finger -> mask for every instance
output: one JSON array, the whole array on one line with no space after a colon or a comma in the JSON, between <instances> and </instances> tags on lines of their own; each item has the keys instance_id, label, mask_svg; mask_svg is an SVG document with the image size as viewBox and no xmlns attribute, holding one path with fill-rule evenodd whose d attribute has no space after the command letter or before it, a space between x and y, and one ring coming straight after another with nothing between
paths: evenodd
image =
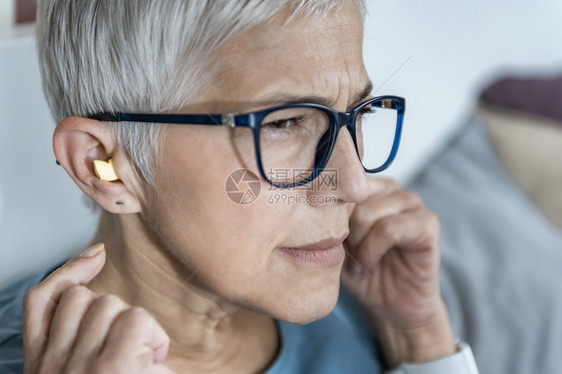
<instances>
[{"instance_id":1,"label":"finger","mask_svg":"<svg viewBox=\"0 0 562 374\"><path fill-rule=\"evenodd\" d=\"M362 203L357 205L352 213L349 221L350 229L350 234L346 241L347 245L351 247L355 247L360 244L376 222L386 216L399 214L405 212L417 210L425 206L420 197L412 192L405 190L397 189L395 190L388 190L385 195L373 195Z\"/></svg>"},{"instance_id":2,"label":"finger","mask_svg":"<svg viewBox=\"0 0 562 374\"><path fill-rule=\"evenodd\" d=\"M361 243L360 245L354 248L349 248L349 255L353 258L368 272L373 271L380 261L382 257L386 255L389 250L394 249L398 252L397 255L406 254L409 252L417 252L421 253L429 251L433 251L433 256L423 256L433 263L438 262L438 256L439 224L436 217L432 213L425 209L421 209L417 211L387 216L377 221Z\"/></svg>"},{"instance_id":3,"label":"finger","mask_svg":"<svg viewBox=\"0 0 562 374\"><path fill-rule=\"evenodd\" d=\"M26 363L34 363L42 353L46 345L52 319L61 296L63 292L73 286L85 284L92 280L102 268L105 261L105 253L103 244L98 244L89 248L79 256L72 259L47 277L44 281L27 292L24 298L23 307L23 321L24 355Z\"/></svg>"},{"instance_id":4,"label":"finger","mask_svg":"<svg viewBox=\"0 0 562 374\"><path fill-rule=\"evenodd\" d=\"M94 293L83 286L74 286L63 293L60 300L51 324L46 348L44 352L42 361L47 362L49 367L49 372L61 372L67 361L71 349L75 343L80 324L89 307L98 296Z\"/></svg>"},{"instance_id":5,"label":"finger","mask_svg":"<svg viewBox=\"0 0 562 374\"><path fill-rule=\"evenodd\" d=\"M83 365L96 359L100 352L103 344L110 330L112 325L120 314L131 307L115 295L104 295L97 298L91 305L84 316L77 332L77 337L69 363L69 368L77 370Z\"/></svg>"},{"instance_id":6,"label":"finger","mask_svg":"<svg viewBox=\"0 0 562 374\"><path fill-rule=\"evenodd\" d=\"M112 326L102 351L101 357L108 362L113 362L120 358L127 357L134 367L142 368L147 367L156 362L164 362L168 354L169 342L169 337L163 329L150 314L141 308L133 307L121 313L117 318Z\"/></svg>"},{"instance_id":7,"label":"finger","mask_svg":"<svg viewBox=\"0 0 562 374\"><path fill-rule=\"evenodd\" d=\"M438 249L439 225L434 215L425 209L414 213L407 213L385 217L376 224L362 243L354 251L349 250L341 275L342 284L364 303L369 304L371 308L390 302L400 305L395 296L399 295L403 296L413 292L433 292L439 288L438 283L439 254ZM386 284L394 284L395 295L387 288ZM396 291L397 286L401 291Z\"/></svg>"}]
</instances>

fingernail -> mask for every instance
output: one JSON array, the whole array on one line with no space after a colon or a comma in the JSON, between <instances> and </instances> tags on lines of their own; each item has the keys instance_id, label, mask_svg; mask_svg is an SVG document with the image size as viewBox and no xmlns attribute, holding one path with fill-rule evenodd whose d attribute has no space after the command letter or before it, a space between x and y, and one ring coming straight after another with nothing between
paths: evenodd
<instances>
[{"instance_id":1,"label":"fingernail","mask_svg":"<svg viewBox=\"0 0 562 374\"><path fill-rule=\"evenodd\" d=\"M154 361L160 363L164 363L166 360L168 353L169 346L169 342L168 342L162 346L155 349L153 353L153 357Z\"/></svg>"},{"instance_id":2,"label":"fingernail","mask_svg":"<svg viewBox=\"0 0 562 374\"><path fill-rule=\"evenodd\" d=\"M95 256L99 253L104 249L104 244L102 243L100 243L90 247L84 251L79 255L79 257L86 258L90 258Z\"/></svg>"}]
</instances>

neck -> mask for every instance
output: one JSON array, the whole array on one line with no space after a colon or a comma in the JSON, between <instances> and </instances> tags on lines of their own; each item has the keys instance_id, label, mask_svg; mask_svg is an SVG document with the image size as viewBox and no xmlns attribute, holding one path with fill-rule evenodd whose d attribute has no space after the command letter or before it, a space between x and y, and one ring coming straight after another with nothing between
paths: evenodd
<instances>
[{"instance_id":1,"label":"neck","mask_svg":"<svg viewBox=\"0 0 562 374\"><path fill-rule=\"evenodd\" d=\"M107 249L107 261L101 272L87 287L99 294L114 294L129 304L145 308L160 324L170 337L170 347L167 365L182 372L219 372L225 370L232 372L262 372L273 360L278 349L278 334L275 321L270 317L259 314L228 301L204 288L196 274L185 264L178 261L151 233L137 215L117 216L103 212L93 242L104 242Z\"/></svg>"}]
</instances>

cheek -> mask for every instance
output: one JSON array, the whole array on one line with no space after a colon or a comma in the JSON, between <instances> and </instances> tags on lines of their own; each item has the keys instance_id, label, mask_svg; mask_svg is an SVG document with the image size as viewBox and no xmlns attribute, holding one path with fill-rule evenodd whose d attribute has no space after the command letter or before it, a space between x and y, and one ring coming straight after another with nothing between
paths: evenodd
<instances>
[{"instance_id":1,"label":"cheek","mask_svg":"<svg viewBox=\"0 0 562 374\"><path fill-rule=\"evenodd\" d=\"M323 317L331 312L337 300L340 283L340 266L328 269L309 267L295 263L275 248L287 242L287 234L296 233L305 229L283 219L292 216L291 212L282 211L278 208L272 213L270 206L262 207L255 205L249 220L241 224L237 231L205 258L205 254L200 254L201 263L200 278L203 284L217 294L230 301L285 321L295 323L307 323ZM279 225L270 222L284 222L280 229Z\"/></svg>"},{"instance_id":2,"label":"cheek","mask_svg":"<svg viewBox=\"0 0 562 374\"><path fill-rule=\"evenodd\" d=\"M271 189L267 183L261 181L257 199L249 204L236 203L225 189L230 173L245 166L234 154L224 150L210 153L204 149L190 153L172 152L166 157L166 165L161 172L159 193L155 195L149 204L147 217L151 222L165 246L181 264L182 274L176 274L184 280L195 273L200 286L223 298L286 321L298 323L308 322L320 318L331 311L337 299L340 268L324 269L306 268L287 259L275 249L293 238L306 238L307 227L302 226L303 221L295 219L300 210L309 208L304 205L273 204L270 198L278 191ZM204 160L223 160L220 162L208 162ZM249 188L242 183L240 189Z\"/></svg>"},{"instance_id":3,"label":"cheek","mask_svg":"<svg viewBox=\"0 0 562 374\"><path fill-rule=\"evenodd\" d=\"M264 195L250 205L238 205L223 197L224 191L207 188L204 193L215 198L199 199L194 202L187 198L180 204L165 205L170 211L160 219L159 235L182 264L185 272L177 275L184 279L195 273L199 286L227 300L285 321L295 323L311 322L328 314L333 308L338 297L340 268L324 269L308 268L291 262L275 248L287 242L287 236L296 235L307 229L293 222L294 208L270 205ZM193 191L192 198L199 196Z\"/></svg>"}]
</instances>

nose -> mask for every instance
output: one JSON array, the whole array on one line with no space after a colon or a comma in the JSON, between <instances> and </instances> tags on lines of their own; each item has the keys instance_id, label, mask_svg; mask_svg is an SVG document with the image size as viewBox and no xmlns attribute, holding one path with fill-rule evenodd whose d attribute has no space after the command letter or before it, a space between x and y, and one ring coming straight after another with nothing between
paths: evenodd
<instances>
[{"instance_id":1,"label":"nose","mask_svg":"<svg viewBox=\"0 0 562 374\"><path fill-rule=\"evenodd\" d=\"M337 197L340 201L351 203L358 203L364 200L368 197L369 191L368 177L359 158L351 135L345 125L339 132L330 158L323 172L322 173L335 171L337 178L337 187L330 192Z\"/></svg>"}]
</instances>

